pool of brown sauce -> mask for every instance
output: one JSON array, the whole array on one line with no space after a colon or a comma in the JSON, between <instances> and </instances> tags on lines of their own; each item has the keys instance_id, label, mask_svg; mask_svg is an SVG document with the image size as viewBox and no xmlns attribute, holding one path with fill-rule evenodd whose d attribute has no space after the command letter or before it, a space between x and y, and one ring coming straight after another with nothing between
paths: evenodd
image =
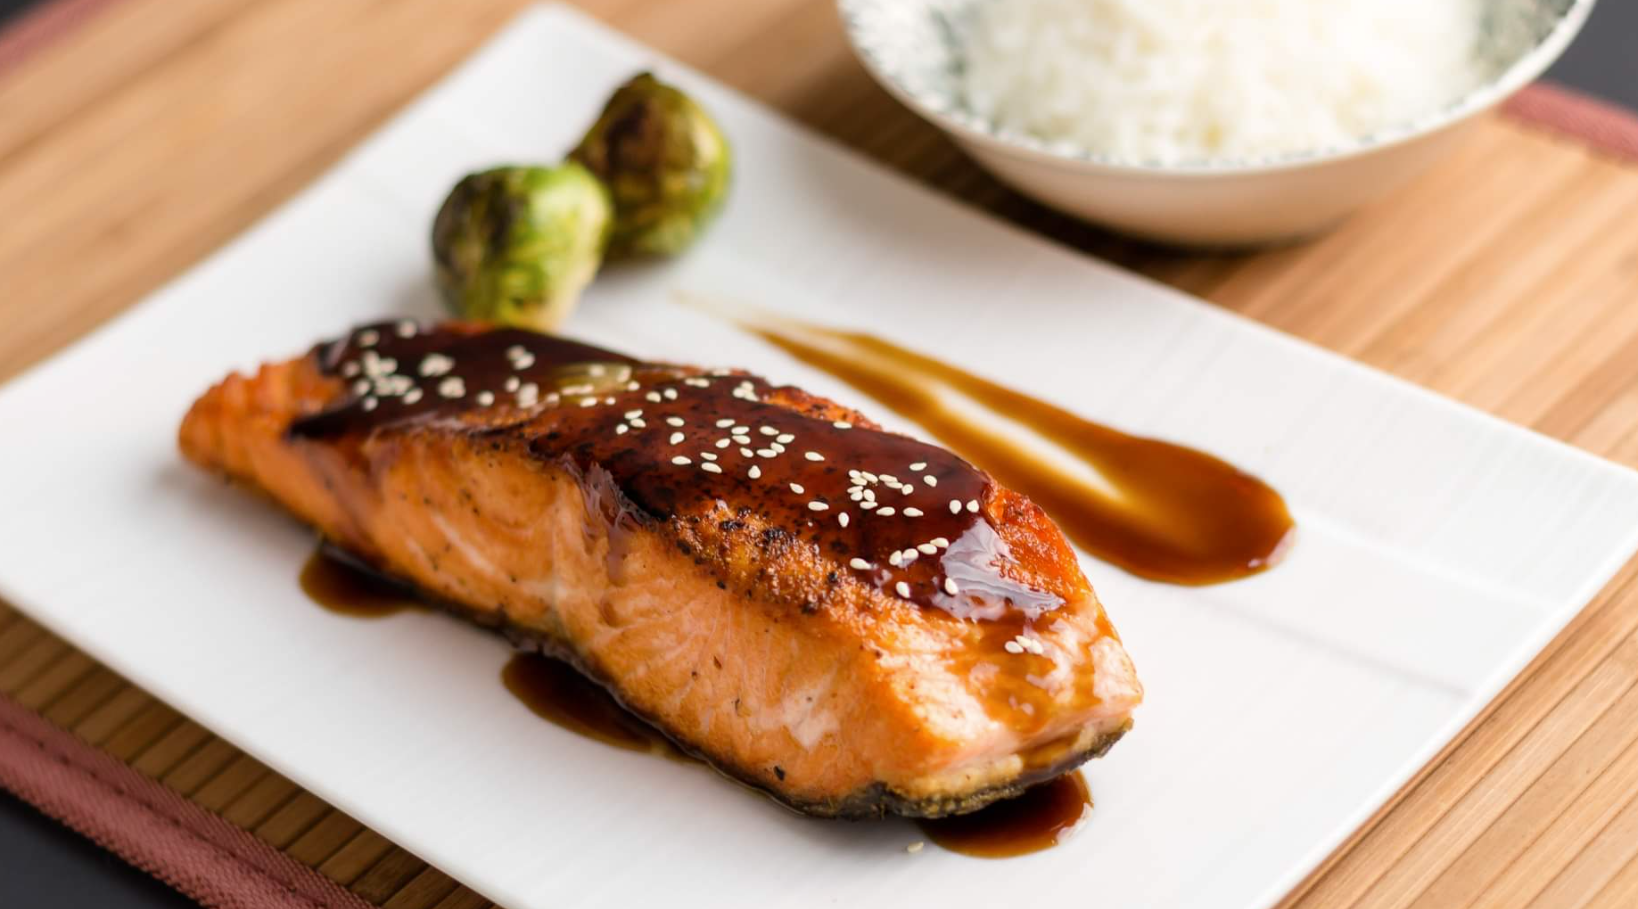
<instances>
[{"instance_id":1,"label":"pool of brown sauce","mask_svg":"<svg viewBox=\"0 0 1638 909\"><path fill-rule=\"evenodd\" d=\"M838 330L782 318L747 318L730 311L730 319L793 356L849 384L921 426L958 453L1041 506L1076 544L1100 559L1147 579L1185 585L1203 585L1235 580L1269 569L1281 559L1294 536L1294 522L1281 495L1261 480L1212 455L1177 444L1130 435L869 334ZM1045 456L1035 436L1079 464ZM716 311L712 304L691 304Z\"/></svg>"},{"instance_id":2,"label":"pool of brown sauce","mask_svg":"<svg viewBox=\"0 0 1638 909\"><path fill-rule=\"evenodd\" d=\"M615 748L655 754L681 761L693 761L647 722L629 712L602 688L567 663L536 653L515 653L500 672L503 686L534 714L566 730ZM1033 787L1021 796L961 817L917 822L931 841L951 851L978 857L993 858L1028 854L1058 845L1084 821L1092 801L1078 771ZM356 618L383 618L417 605L414 591L375 573L329 546L321 546L307 559L300 573L300 587L314 603L329 611Z\"/></svg>"}]
</instances>

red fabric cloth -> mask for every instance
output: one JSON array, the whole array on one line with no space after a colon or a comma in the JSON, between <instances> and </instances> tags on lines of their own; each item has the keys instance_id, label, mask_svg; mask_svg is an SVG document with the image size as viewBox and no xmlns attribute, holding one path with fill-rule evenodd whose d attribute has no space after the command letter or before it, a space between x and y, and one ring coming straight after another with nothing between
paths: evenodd
<instances>
[{"instance_id":1,"label":"red fabric cloth","mask_svg":"<svg viewBox=\"0 0 1638 909\"><path fill-rule=\"evenodd\" d=\"M0 784L37 808L205 906L226 909L370 909L370 904L266 843L44 719L9 698L0 695Z\"/></svg>"},{"instance_id":2,"label":"red fabric cloth","mask_svg":"<svg viewBox=\"0 0 1638 909\"><path fill-rule=\"evenodd\" d=\"M118 0L55 0L31 10L0 32L0 73L16 65L55 39L67 33L94 14Z\"/></svg>"},{"instance_id":3,"label":"red fabric cloth","mask_svg":"<svg viewBox=\"0 0 1638 909\"><path fill-rule=\"evenodd\" d=\"M1638 114L1552 83L1539 82L1522 89L1504 104L1502 112L1509 117L1562 134L1612 156L1631 162L1638 162Z\"/></svg>"}]
</instances>

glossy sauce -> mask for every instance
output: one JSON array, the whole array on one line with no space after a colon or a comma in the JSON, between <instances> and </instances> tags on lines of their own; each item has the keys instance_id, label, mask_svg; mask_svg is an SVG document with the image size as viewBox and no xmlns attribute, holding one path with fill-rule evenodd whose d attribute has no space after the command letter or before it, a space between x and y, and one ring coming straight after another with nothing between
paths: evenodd
<instances>
[{"instance_id":1,"label":"glossy sauce","mask_svg":"<svg viewBox=\"0 0 1638 909\"><path fill-rule=\"evenodd\" d=\"M320 546L309 556L300 572L299 581L302 591L315 603L329 611L358 618L381 618L401 612L415 605L414 594L402 586L365 569L326 546Z\"/></svg>"},{"instance_id":2,"label":"glossy sauce","mask_svg":"<svg viewBox=\"0 0 1638 909\"><path fill-rule=\"evenodd\" d=\"M501 678L506 689L534 713L560 727L593 740L622 749L657 754L679 760L691 760L651 726L627 710L603 689L567 663L535 653L517 653L512 656L502 670Z\"/></svg>"},{"instance_id":3,"label":"glossy sauce","mask_svg":"<svg viewBox=\"0 0 1638 909\"><path fill-rule=\"evenodd\" d=\"M948 850L973 857L988 858L1012 857L1049 849L1067 840L1090 816L1093 799L1080 772L1071 772L1032 787L1016 798L997 802L974 813L946 818L917 821L918 825L931 841Z\"/></svg>"},{"instance_id":4,"label":"glossy sauce","mask_svg":"<svg viewBox=\"0 0 1638 909\"><path fill-rule=\"evenodd\" d=\"M1190 586L1225 582L1267 570L1280 560L1293 538L1294 524L1282 497L1262 481L1209 454L1175 444L1126 434L876 337L785 320L762 320L741 324L790 354L844 381L919 424L952 448L1043 507L1074 542L1098 558L1148 579ZM1079 464L1043 455L1043 445L1028 441L1032 434Z\"/></svg>"}]
</instances>

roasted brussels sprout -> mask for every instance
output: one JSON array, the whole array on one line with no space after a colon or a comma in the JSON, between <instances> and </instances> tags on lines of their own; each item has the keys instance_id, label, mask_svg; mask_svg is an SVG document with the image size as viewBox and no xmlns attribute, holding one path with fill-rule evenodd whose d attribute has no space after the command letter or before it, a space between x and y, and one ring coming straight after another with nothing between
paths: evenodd
<instances>
[{"instance_id":1,"label":"roasted brussels sprout","mask_svg":"<svg viewBox=\"0 0 1638 909\"><path fill-rule=\"evenodd\" d=\"M613 197L616 215L609 251L610 258L674 255L686 248L720 210L730 182L731 156L727 142L714 120L686 94L643 72L616 89L595 124L569 156L605 181Z\"/></svg>"},{"instance_id":2,"label":"roasted brussels sprout","mask_svg":"<svg viewBox=\"0 0 1638 909\"><path fill-rule=\"evenodd\" d=\"M509 166L471 174L455 185L435 218L432 235L437 282L451 309L465 317L545 331L554 329L568 317L583 290L596 274L608 243L615 211L603 182L578 163L567 162L556 167Z\"/></svg>"}]
</instances>

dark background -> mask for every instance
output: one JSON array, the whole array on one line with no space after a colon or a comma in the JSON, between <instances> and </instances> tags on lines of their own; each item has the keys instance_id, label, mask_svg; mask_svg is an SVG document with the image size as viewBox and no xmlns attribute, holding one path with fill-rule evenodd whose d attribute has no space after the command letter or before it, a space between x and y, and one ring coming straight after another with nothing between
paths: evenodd
<instances>
[{"instance_id":1,"label":"dark background","mask_svg":"<svg viewBox=\"0 0 1638 909\"><path fill-rule=\"evenodd\" d=\"M156 909L194 905L161 884L34 811L31 807L0 791L0 907L105 907L109 909ZM1583 33L1548 74L1548 78L1638 110L1638 3L1633 0L1605 0L1597 5ZM1 27L40 0L0 0ZM151 3L159 15L159 0L124 0Z\"/></svg>"}]
</instances>

